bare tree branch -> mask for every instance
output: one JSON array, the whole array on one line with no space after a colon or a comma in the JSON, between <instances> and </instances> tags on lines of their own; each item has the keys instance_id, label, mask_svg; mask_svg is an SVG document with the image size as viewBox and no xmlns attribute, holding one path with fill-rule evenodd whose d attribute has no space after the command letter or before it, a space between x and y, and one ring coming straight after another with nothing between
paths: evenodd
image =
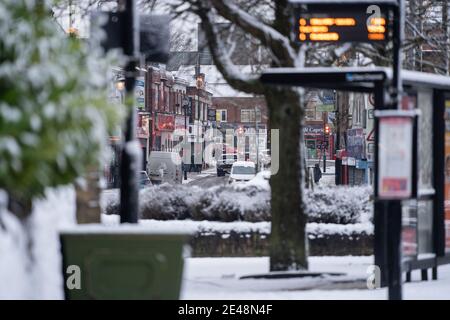
<instances>
[{"instance_id":1,"label":"bare tree branch","mask_svg":"<svg viewBox=\"0 0 450 320\"><path fill-rule=\"evenodd\" d=\"M292 67L296 66L297 60L297 53L291 45L289 38L270 26L258 20L254 17L241 9L236 5L230 1L210 0L211 5L216 9L219 14L256 38L265 46L271 50L274 56L283 61L283 66L288 67Z\"/></svg>"},{"instance_id":2,"label":"bare tree branch","mask_svg":"<svg viewBox=\"0 0 450 320\"><path fill-rule=\"evenodd\" d=\"M233 88L247 93L260 94L264 92L263 87L259 80L259 78L255 76L245 75L236 68L231 61L230 56L221 40L217 35L217 31L215 28L211 10L205 7L200 4L194 8L195 12L200 18L202 27L208 40L208 45L212 54L214 63L225 79Z\"/></svg>"}]
</instances>

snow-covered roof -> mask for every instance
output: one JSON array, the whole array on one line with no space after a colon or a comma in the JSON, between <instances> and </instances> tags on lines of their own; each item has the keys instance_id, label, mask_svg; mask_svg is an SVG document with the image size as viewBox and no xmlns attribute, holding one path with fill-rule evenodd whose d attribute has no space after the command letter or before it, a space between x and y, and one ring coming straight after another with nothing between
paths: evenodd
<instances>
[{"instance_id":1,"label":"snow-covered roof","mask_svg":"<svg viewBox=\"0 0 450 320\"><path fill-rule=\"evenodd\" d=\"M442 75L413 71L406 70L402 70L401 75L405 85L416 85L431 87L438 89L445 89L450 90L450 77ZM390 74L390 69L389 72Z\"/></svg>"},{"instance_id":2,"label":"snow-covered roof","mask_svg":"<svg viewBox=\"0 0 450 320\"><path fill-rule=\"evenodd\" d=\"M233 166L252 167L255 167L255 163L251 161L237 161L233 163Z\"/></svg>"},{"instance_id":3,"label":"snow-covered roof","mask_svg":"<svg viewBox=\"0 0 450 320\"><path fill-rule=\"evenodd\" d=\"M200 65L200 72L205 74L205 78L207 91L211 92L214 97L251 97L253 95L238 91L234 89L229 85L215 65ZM194 77L195 73L195 65L182 65L174 74L178 77L183 77L184 79L188 79L189 85L196 85ZM252 73L252 67L248 65L243 66L236 66L244 73Z\"/></svg>"},{"instance_id":4,"label":"snow-covered roof","mask_svg":"<svg viewBox=\"0 0 450 320\"><path fill-rule=\"evenodd\" d=\"M338 0L340 1L332 0L291 0L288 2L295 4L331 4L335 5L340 4L356 4L361 3L370 5L375 4L373 5L380 4L392 4L396 5L399 3L395 0Z\"/></svg>"},{"instance_id":5,"label":"snow-covered roof","mask_svg":"<svg viewBox=\"0 0 450 320\"><path fill-rule=\"evenodd\" d=\"M387 79L392 79L392 69L383 67L313 67L311 68L277 68L267 69L265 72L273 74L277 74L284 75L282 74L305 73L325 74L334 72L339 73L348 73L363 74L365 73L374 75L373 79L368 78L364 81L376 80L375 77L376 74L384 74ZM401 77L404 85L427 87L439 89L450 90L450 76L406 70L401 70Z\"/></svg>"},{"instance_id":6,"label":"snow-covered roof","mask_svg":"<svg viewBox=\"0 0 450 320\"><path fill-rule=\"evenodd\" d=\"M295 68L291 68L287 67L285 68L272 68L265 70L265 72L276 73L291 73L296 72L300 73L307 72L321 73L340 72L384 72L388 74L390 71L390 69L382 67L315 67Z\"/></svg>"}]
</instances>

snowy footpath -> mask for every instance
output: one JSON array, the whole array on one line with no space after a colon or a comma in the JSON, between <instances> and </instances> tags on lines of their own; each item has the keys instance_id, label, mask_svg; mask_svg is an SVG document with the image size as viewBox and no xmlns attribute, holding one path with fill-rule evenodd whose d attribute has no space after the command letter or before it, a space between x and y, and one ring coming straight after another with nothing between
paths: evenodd
<instances>
[{"instance_id":1,"label":"snowy footpath","mask_svg":"<svg viewBox=\"0 0 450 320\"><path fill-rule=\"evenodd\" d=\"M239 280L240 276L265 273L270 269L268 257L256 258L186 258L183 278L181 299L370 299L387 299L387 289L368 290L366 286L367 270L373 262L373 257L348 257L309 257L309 271L317 272L345 273L345 276L330 276L322 278L260 279ZM33 213L25 225L20 225L15 217L6 212L2 212L0 235L0 299L63 299L63 284L58 229L75 225L75 194L72 187L49 191L46 198L35 202ZM420 272L415 270L412 275L412 282L404 285L404 299L450 299L450 265L438 267L438 281L419 282ZM256 227L267 232L270 227L268 222L254 223L238 222L238 226L234 224L204 221L147 221L140 222L140 226L149 230L194 232L200 229L205 232L211 229L229 230L238 227L242 229ZM102 223L107 226L118 225L118 216L102 216Z\"/></svg>"},{"instance_id":2,"label":"snowy footpath","mask_svg":"<svg viewBox=\"0 0 450 320\"><path fill-rule=\"evenodd\" d=\"M242 276L253 274L266 273L269 269L269 261L268 257L254 258L187 258L184 271L181 299L247 299L251 300L278 299L314 300L319 299L340 299L344 300L387 299L387 288L371 290L366 288L367 269L373 262L373 257L309 257L309 271L320 272L346 273L341 277L307 278L273 279L238 279ZM404 299L450 299L450 265L439 267L438 281L420 281L420 271L413 271L412 276L412 282L404 284Z\"/></svg>"}]
</instances>

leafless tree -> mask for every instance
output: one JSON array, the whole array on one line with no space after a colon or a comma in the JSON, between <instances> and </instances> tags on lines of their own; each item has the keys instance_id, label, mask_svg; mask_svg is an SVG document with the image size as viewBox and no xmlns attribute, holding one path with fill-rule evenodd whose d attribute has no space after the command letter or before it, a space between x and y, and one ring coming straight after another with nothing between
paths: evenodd
<instances>
[{"instance_id":1,"label":"leafless tree","mask_svg":"<svg viewBox=\"0 0 450 320\"><path fill-rule=\"evenodd\" d=\"M234 65L231 58L236 46L236 41L229 43L220 35L217 24L220 19L227 21L262 45L270 54L270 64L274 67L301 67L303 62L299 53L299 47L291 37L293 29L289 4L287 0L275 1L254 1L188 0L172 4L174 14L181 19L189 13L194 13L199 17L202 30L205 35L214 63L230 86L240 91L265 97L268 106L270 129L280 129L279 153L280 165L278 173L272 176L270 181L272 193L271 201L272 225L270 240L270 270L306 269L308 265L305 227L306 223L303 200L302 167L300 144L302 130L303 110L301 106L299 90L289 88L266 86L259 81L258 75L243 73Z\"/></svg>"}]
</instances>

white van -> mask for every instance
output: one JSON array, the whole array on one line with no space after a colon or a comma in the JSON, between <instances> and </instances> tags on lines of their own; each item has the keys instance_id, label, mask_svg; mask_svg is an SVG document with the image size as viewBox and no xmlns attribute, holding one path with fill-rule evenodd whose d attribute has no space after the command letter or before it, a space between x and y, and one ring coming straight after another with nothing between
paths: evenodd
<instances>
[{"instance_id":1,"label":"white van","mask_svg":"<svg viewBox=\"0 0 450 320\"><path fill-rule=\"evenodd\" d=\"M158 184L166 182L173 184L178 183L182 183L182 162L181 158L177 152L156 151L152 151L150 154L147 167L147 171L150 179L153 184Z\"/></svg>"},{"instance_id":2,"label":"white van","mask_svg":"<svg viewBox=\"0 0 450 320\"><path fill-rule=\"evenodd\" d=\"M233 163L228 181L229 184L237 182L244 182L248 181L252 179L256 176L256 166L254 162L248 161L237 161Z\"/></svg>"}]
</instances>

